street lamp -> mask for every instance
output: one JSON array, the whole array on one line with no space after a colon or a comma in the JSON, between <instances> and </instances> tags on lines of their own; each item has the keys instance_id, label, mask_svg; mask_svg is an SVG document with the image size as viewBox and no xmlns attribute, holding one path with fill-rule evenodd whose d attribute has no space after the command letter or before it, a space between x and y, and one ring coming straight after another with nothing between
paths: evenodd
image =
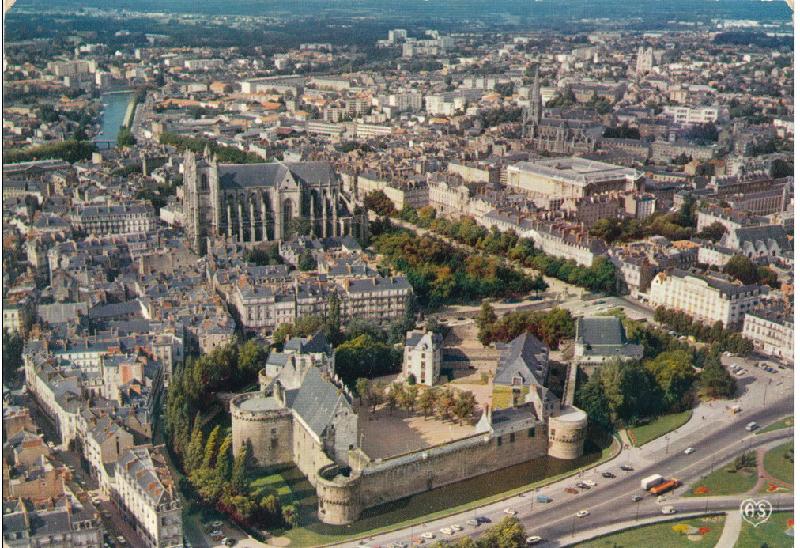
<instances>
[{"instance_id":1,"label":"street lamp","mask_svg":"<svg viewBox=\"0 0 800 548\"><path fill-rule=\"evenodd\" d=\"M638 522L639 512L639 508L640 500L637 500L636 505L636 516L635 521Z\"/></svg>"},{"instance_id":2,"label":"street lamp","mask_svg":"<svg viewBox=\"0 0 800 548\"><path fill-rule=\"evenodd\" d=\"M668 433L665 437L666 445L666 452L668 455L669 451L669 435Z\"/></svg>"}]
</instances>

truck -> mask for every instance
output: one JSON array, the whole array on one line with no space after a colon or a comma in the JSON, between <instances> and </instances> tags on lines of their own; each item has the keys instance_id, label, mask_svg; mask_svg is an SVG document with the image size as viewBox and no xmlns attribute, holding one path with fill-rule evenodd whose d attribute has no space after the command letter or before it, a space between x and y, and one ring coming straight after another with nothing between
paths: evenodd
<instances>
[{"instance_id":1,"label":"truck","mask_svg":"<svg viewBox=\"0 0 800 548\"><path fill-rule=\"evenodd\" d=\"M659 474L654 474L642 479L640 485L643 490L648 490L653 487L663 482L664 478Z\"/></svg>"},{"instance_id":2,"label":"truck","mask_svg":"<svg viewBox=\"0 0 800 548\"><path fill-rule=\"evenodd\" d=\"M673 478L662 482L650 488L649 491L652 495L660 495L678 487L680 483L677 479Z\"/></svg>"}]
</instances>

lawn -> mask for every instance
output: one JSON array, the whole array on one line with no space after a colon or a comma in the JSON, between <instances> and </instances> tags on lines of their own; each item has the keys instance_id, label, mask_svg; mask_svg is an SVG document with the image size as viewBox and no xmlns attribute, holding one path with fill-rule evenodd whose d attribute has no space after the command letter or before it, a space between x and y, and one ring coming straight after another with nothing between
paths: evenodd
<instances>
[{"instance_id":1,"label":"lawn","mask_svg":"<svg viewBox=\"0 0 800 548\"><path fill-rule=\"evenodd\" d=\"M691 409L684 412L660 416L649 423L628 429L628 434L635 447L639 447L680 427L690 420L692 413Z\"/></svg>"},{"instance_id":2,"label":"lawn","mask_svg":"<svg viewBox=\"0 0 800 548\"><path fill-rule=\"evenodd\" d=\"M767 452L764 457L764 465L767 473L777 479L785 482L791 485L793 484L793 455L790 460L784 457L793 447L793 441L777 446Z\"/></svg>"},{"instance_id":3,"label":"lawn","mask_svg":"<svg viewBox=\"0 0 800 548\"><path fill-rule=\"evenodd\" d=\"M768 432L785 428L793 427L793 415L784 418L777 421L758 431L755 435L763 434Z\"/></svg>"},{"instance_id":4,"label":"lawn","mask_svg":"<svg viewBox=\"0 0 800 548\"><path fill-rule=\"evenodd\" d=\"M744 493L755 487L758 477L755 468L743 468L735 472L729 471L734 469L734 460L724 466L712 472L695 483L691 487L684 495L688 497L717 496L730 495Z\"/></svg>"},{"instance_id":5,"label":"lawn","mask_svg":"<svg viewBox=\"0 0 800 548\"><path fill-rule=\"evenodd\" d=\"M793 533L793 512L777 512L772 515L767 522L754 527L746 522L742 522L742 528L737 542L734 548L747 548L758 547L766 545L770 548L788 548L793 546L793 537L786 534L787 530L791 528Z\"/></svg>"},{"instance_id":6,"label":"lawn","mask_svg":"<svg viewBox=\"0 0 800 548\"><path fill-rule=\"evenodd\" d=\"M716 545L721 535L725 519L725 515L715 515L685 520L678 520L639 527L601 537L590 541L577 544L581 548L634 548L656 545L673 548L683 547L712 548Z\"/></svg>"},{"instance_id":7,"label":"lawn","mask_svg":"<svg viewBox=\"0 0 800 548\"><path fill-rule=\"evenodd\" d=\"M360 520L348 526L335 526L323 524L307 515L303 516L303 526L289 530L286 534L293 546L317 546L380 533L432 520L510 497L520 492L551 483L569 475L576 473L578 469L594 466L616 455L612 445L602 450L586 455L575 461L562 461L545 457L448 486L423 493L367 510Z\"/></svg>"}]
</instances>

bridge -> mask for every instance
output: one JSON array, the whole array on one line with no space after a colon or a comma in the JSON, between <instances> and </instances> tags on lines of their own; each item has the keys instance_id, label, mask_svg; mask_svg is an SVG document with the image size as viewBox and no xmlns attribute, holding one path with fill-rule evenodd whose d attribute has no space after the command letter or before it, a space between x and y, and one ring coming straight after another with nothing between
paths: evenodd
<instances>
[{"instance_id":1,"label":"bridge","mask_svg":"<svg viewBox=\"0 0 800 548\"><path fill-rule=\"evenodd\" d=\"M111 140L93 140L92 142L97 146L98 150L107 150L115 147L117 143Z\"/></svg>"}]
</instances>

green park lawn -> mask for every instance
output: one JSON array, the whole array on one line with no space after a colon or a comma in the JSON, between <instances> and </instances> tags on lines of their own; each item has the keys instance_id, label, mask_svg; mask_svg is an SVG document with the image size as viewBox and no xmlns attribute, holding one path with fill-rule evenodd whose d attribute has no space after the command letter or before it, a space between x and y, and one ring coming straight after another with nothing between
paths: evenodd
<instances>
[{"instance_id":1,"label":"green park lawn","mask_svg":"<svg viewBox=\"0 0 800 548\"><path fill-rule=\"evenodd\" d=\"M756 433L757 435L780 429L793 427L793 415L790 415L771 424L760 430Z\"/></svg>"},{"instance_id":2,"label":"green park lawn","mask_svg":"<svg viewBox=\"0 0 800 548\"><path fill-rule=\"evenodd\" d=\"M744 468L735 472L728 471L733 469L733 461L731 461L701 479L691 486L684 496L691 497L714 496L732 495L746 492L755 487L758 480L758 476L755 468Z\"/></svg>"},{"instance_id":3,"label":"green park lawn","mask_svg":"<svg viewBox=\"0 0 800 548\"><path fill-rule=\"evenodd\" d=\"M646 424L628 429L628 434L635 447L639 447L678 428L688 422L692 414L691 409L680 413L665 415L659 417Z\"/></svg>"},{"instance_id":4,"label":"green park lawn","mask_svg":"<svg viewBox=\"0 0 800 548\"><path fill-rule=\"evenodd\" d=\"M735 548L756 548L767 545L770 548L789 548L793 546L793 538L785 534L789 527L789 521L793 522L793 512L777 512L772 515L767 522L754 527L746 522L742 522L742 528L738 539Z\"/></svg>"},{"instance_id":5,"label":"green park lawn","mask_svg":"<svg viewBox=\"0 0 800 548\"><path fill-rule=\"evenodd\" d=\"M697 518L672 521L639 527L601 537L590 541L578 544L578 548L638 548L644 546L662 546L672 548L686 547L705 548L713 548L717 543L720 537L724 526L725 516L714 515ZM697 528L708 528L705 534L689 537L682 531L681 525Z\"/></svg>"},{"instance_id":6,"label":"green park lawn","mask_svg":"<svg viewBox=\"0 0 800 548\"><path fill-rule=\"evenodd\" d=\"M766 453L764 457L764 465L767 473L777 479L785 482L789 484L793 484L793 459L788 459L784 457L793 446L793 442L789 442L773 448Z\"/></svg>"}]
</instances>

